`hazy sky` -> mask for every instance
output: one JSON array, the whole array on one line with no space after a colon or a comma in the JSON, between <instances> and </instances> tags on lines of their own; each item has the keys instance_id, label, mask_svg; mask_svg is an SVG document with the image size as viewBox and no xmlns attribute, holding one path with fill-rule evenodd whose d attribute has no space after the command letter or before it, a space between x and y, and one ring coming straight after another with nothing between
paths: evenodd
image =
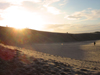
<instances>
[{"instance_id":1,"label":"hazy sky","mask_svg":"<svg viewBox=\"0 0 100 75\"><path fill-rule=\"evenodd\" d=\"M64 33L68 32L71 33L76 33L89 32L100 31L100 0L0 0L0 24L1 26L5 26L7 25L11 27L22 28L29 28L33 29L46 31L59 32Z\"/></svg>"}]
</instances>

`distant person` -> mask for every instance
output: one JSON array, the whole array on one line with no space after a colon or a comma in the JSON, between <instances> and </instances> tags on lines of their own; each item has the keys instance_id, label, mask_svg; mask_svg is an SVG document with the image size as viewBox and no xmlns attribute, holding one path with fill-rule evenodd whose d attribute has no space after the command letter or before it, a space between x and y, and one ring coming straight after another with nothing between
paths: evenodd
<instances>
[{"instance_id":1,"label":"distant person","mask_svg":"<svg viewBox=\"0 0 100 75\"><path fill-rule=\"evenodd\" d=\"M97 42L94 42L94 47L96 43Z\"/></svg>"}]
</instances>

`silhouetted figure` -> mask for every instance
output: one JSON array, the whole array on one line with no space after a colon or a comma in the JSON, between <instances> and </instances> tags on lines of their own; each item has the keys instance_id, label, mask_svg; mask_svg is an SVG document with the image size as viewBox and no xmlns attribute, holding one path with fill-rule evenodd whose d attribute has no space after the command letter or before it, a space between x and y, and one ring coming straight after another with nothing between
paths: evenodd
<instances>
[{"instance_id":1,"label":"silhouetted figure","mask_svg":"<svg viewBox=\"0 0 100 75\"><path fill-rule=\"evenodd\" d=\"M97 42L94 42L94 47L96 43Z\"/></svg>"}]
</instances>

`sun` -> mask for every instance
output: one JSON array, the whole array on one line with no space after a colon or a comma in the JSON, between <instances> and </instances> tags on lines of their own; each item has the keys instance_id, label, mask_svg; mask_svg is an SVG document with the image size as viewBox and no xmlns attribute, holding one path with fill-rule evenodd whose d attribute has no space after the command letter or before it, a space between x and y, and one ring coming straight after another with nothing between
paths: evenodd
<instances>
[{"instance_id":1,"label":"sun","mask_svg":"<svg viewBox=\"0 0 100 75\"><path fill-rule=\"evenodd\" d=\"M16 29L21 30L25 28L25 27L18 25L16 26L12 26Z\"/></svg>"},{"instance_id":2,"label":"sun","mask_svg":"<svg viewBox=\"0 0 100 75\"><path fill-rule=\"evenodd\" d=\"M37 14L39 13L31 12L19 9L19 8L14 6L6 10L7 14L6 12L3 16L5 20L5 24L6 22L8 26L13 27L17 29L29 28L38 30L41 29L42 29L42 28L45 23L45 22L41 16L42 15Z\"/></svg>"}]
</instances>

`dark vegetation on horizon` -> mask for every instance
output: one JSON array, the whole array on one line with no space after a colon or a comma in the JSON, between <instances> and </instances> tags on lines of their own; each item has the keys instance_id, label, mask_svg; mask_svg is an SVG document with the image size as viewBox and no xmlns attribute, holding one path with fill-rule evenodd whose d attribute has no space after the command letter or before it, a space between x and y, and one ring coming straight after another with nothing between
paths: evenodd
<instances>
[{"instance_id":1,"label":"dark vegetation on horizon","mask_svg":"<svg viewBox=\"0 0 100 75\"><path fill-rule=\"evenodd\" d=\"M62 33L55 33L40 31L29 29L17 30L13 28L9 27L4 27L0 26L0 43L6 44L9 45L21 45L25 44L28 45L26 44L41 43L61 43L66 42L64 43L69 42L75 42L80 41L95 40L100 40L100 32L89 33L79 34Z\"/></svg>"}]
</instances>

